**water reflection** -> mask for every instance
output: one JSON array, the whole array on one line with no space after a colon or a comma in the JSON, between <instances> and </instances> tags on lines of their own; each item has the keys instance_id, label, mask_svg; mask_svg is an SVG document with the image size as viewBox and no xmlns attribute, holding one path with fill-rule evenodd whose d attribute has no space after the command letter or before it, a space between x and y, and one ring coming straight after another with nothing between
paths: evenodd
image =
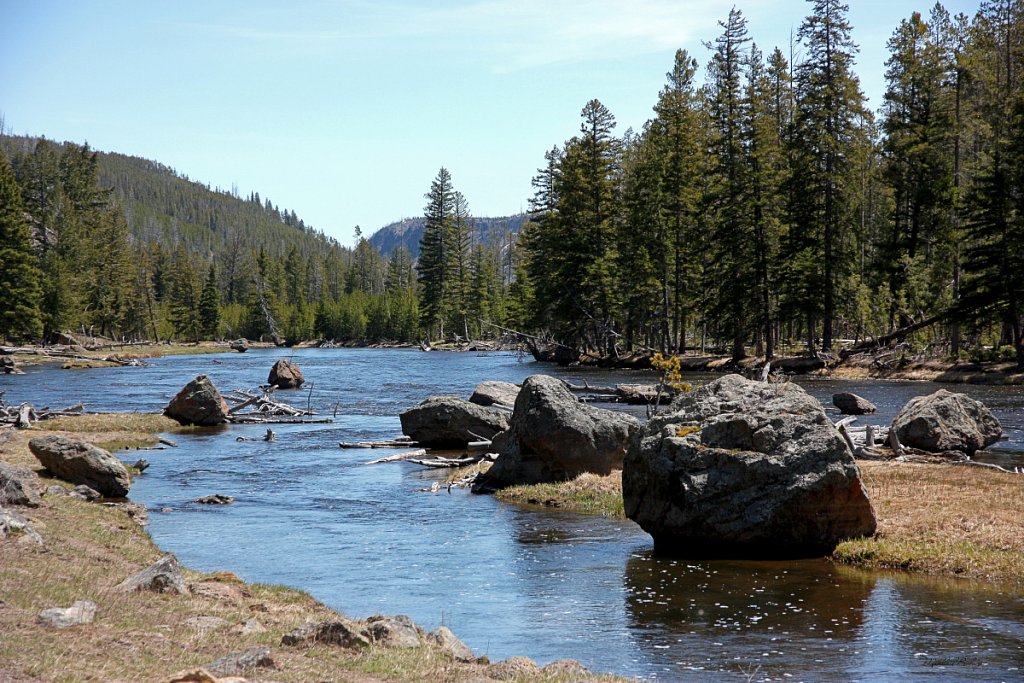
<instances>
[{"instance_id":1,"label":"water reflection","mask_svg":"<svg viewBox=\"0 0 1024 683\"><path fill-rule=\"evenodd\" d=\"M623 581L628 616L636 643L665 679L687 676L687 680L768 680L869 681L927 678L935 680L1021 680L1024 600L1019 594L971 592L963 585L900 577L879 576L831 565L827 561L773 562L699 562L665 559L643 551L628 558Z\"/></svg>"}]
</instances>

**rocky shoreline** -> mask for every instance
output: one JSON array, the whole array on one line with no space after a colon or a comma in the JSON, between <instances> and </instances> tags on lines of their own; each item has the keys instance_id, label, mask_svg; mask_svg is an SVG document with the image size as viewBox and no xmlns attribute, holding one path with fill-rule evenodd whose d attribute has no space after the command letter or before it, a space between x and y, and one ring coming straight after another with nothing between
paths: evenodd
<instances>
[{"instance_id":1,"label":"rocky shoreline","mask_svg":"<svg viewBox=\"0 0 1024 683\"><path fill-rule=\"evenodd\" d=\"M0 477L6 484L0 487L0 630L5 636L0 648L0 679L30 683L43 680L172 681L218 682L327 680L344 671L350 680L368 683L388 679L433 681L461 680L488 681L619 681L625 679L591 674L575 660L560 660L542 667L521 656L495 663L476 656L445 627L428 633L402 615L353 619L327 608L305 593L288 588L247 583L227 572L201 573L181 567L173 557L163 555L145 532L146 509L126 501L81 494L68 482L41 468L29 450L30 439L108 443L155 443L153 433L116 431L121 415L62 419L47 430L0 430ZM149 415L146 428L154 432L174 429L173 421Z\"/></svg>"}]
</instances>

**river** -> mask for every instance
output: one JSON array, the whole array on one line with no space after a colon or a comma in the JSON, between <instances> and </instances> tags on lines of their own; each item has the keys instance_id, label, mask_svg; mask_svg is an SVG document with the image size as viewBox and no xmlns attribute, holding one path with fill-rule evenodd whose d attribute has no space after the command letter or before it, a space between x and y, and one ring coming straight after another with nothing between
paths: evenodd
<instances>
[{"instance_id":1,"label":"river","mask_svg":"<svg viewBox=\"0 0 1024 683\"><path fill-rule=\"evenodd\" d=\"M249 581L287 584L307 591L333 608L358 618L376 613L407 614L427 629L446 624L474 650L495 660L522 653L544 663L563 657L576 658L592 669L655 680L732 681L1024 680L1024 594L986 586L898 575L873 574L834 566L823 559L788 562L690 562L653 557L650 538L632 523L550 510L522 509L462 490L423 492L447 474L403 462L369 466L362 463L392 451L339 450L337 442L387 438L400 433L398 412L431 394L467 395L483 379L518 381L538 371L595 384L648 380L649 374L554 368L504 354L434 353L406 350L328 349L295 351L252 350L245 354L168 357L153 360L148 367L62 371L53 366L30 367L25 376L0 376L7 402L57 406L83 401L91 411L157 411L191 377L207 373L222 390L256 387L277 357L293 357L308 378L304 389L279 394L291 402L337 417L332 425L276 425L277 442L237 442L236 436L260 437L265 427L239 426L174 436L180 447L145 453L152 466L136 480L130 497L151 509L149 530L157 543L197 570L229 570ZM880 413L863 421L884 425L911 396L933 392L939 385L923 382L799 380L828 407L833 391L849 389L876 403ZM988 459L1006 464L1024 464L1024 389L1019 387L946 387L976 396L994 409L1008 436ZM236 503L223 507L201 506L194 499L212 493L232 495Z\"/></svg>"}]
</instances>

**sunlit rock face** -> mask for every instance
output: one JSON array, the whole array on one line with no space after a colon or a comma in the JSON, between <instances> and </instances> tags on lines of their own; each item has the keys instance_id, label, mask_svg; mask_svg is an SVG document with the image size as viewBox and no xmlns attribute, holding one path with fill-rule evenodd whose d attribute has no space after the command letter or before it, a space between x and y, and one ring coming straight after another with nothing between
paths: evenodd
<instances>
[{"instance_id":1,"label":"sunlit rock face","mask_svg":"<svg viewBox=\"0 0 1024 683\"><path fill-rule=\"evenodd\" d=\"M689 557L737 557L760 558L822 555L831 552L841 539L874 534L876 523L871 503L862 487L852 452L826 415L820 403L795 384L770 384L728 375L676 400L665 415L653 418L634 438L622 466L625 513L653 537L658 552Z\"/></svg>"}]
</instances>

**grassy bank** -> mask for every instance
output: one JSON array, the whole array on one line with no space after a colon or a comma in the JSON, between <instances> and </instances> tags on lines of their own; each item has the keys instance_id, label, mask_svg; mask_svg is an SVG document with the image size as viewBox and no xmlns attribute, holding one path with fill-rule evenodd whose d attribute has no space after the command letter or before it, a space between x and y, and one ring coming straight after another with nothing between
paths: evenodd
<instances>
[{"instance_id":1,"label":"grassy bank","mask_svg":"<svg viewBox=\"0 0 1024 683\"><path fill-rule=\"evenodd\" d=\"M873 538L844 542L837 549L833 557L840 562L868 568L897 569L930 574L961 576L1024 587L1024 538L1021 534L1020 510L1024 508L1024 481L1021 476L965 466L913 464L866 461L859 463L864 483L874 505L878 522L878 532Z\"/></svg>"},{"instance_id":2,"label":"grassy bank","mask_svg":"<svg viewBox=\"0 0 1024 683\"><path fill-rule=\"evenodd\" d=\"M1021 476L965 466L859 461L863 483L870 496L878 519L878 531L875 537L840 543L832 558L838 562L869 569L894 569L926 574L956 576L1007 584L1024 589L1024 537L1020 532L1020 510L1024 509L1024 480ZM553 507L583 513L623 517L620 473L605 477L586 475L565 483L514 487L497 492L498 498L507 502Z\"/></svg>"},{"instance_id":3,"label":"grassy bank","mask_svg":"<svg viewBox=\"0 0 1024 683\"><path fill-rule=\"evenodd\" d=\"M495 496L504 502L525 505L537 505L552 508L559 508L586 514L596 514L614 518L624 518L620 471L615 471L606 476L586 473L568 482L509 487L498 491Z\"/></svg>"},{"instance_id":4,"label":"grassy bank","mask_svg":"<svg viewBox=\"0 0 1024 683\"><path fill-rule=\"evenodd\" d=\"M256 646L269 646L277 668L256 670L252 676L284 682L342 680L366 683L384 680L454 682L495 678L512 665L457 662L435 645L408 649L373 647L355 651L333 646L286 647L281 645L281 636L307 621L336 620L340 615L301 591L277 586L248 584L227 572L207 574L185 571L192 591L187 595L115 592L114 585L158 559L162 554L147 533L122 509L63 496L45 495L40 509L19 509L46 541L42 548L13 538L0 543L0 680L27 683L34 681L165 681L176 671L203 666L229 653ZM26 444L31 437L56 431L101 444L142 444L155 442L153 432L171 430L175 423L153 415L78 416L42 424L48 430L6 431L0 444L0 460L40 471ZM49 607L67 607L77 600L89 600L99 605L94 623L57 631L38 624L36 614ZM558 664L532 671L527 664L514 680L559 683L579 679L579 675ZM58 480L42 477L43 485L71 486ZM159 468L159 452L148 452L147 457ZM624 680L600 675L594 680L615 681Z\"/></svg>"}]
</instances>

